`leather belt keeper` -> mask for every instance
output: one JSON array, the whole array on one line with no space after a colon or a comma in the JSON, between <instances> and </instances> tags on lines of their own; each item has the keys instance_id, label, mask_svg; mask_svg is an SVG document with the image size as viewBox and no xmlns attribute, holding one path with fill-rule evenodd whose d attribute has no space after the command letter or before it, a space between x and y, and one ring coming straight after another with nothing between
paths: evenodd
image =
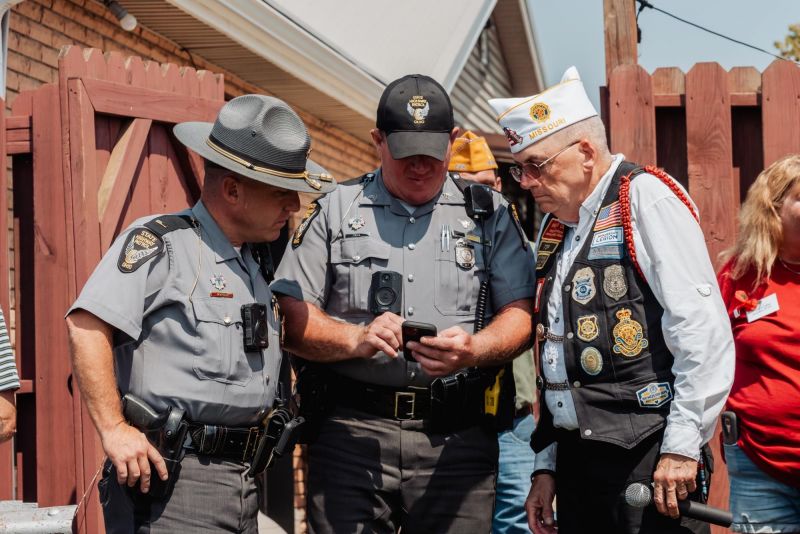
<instances>
[{"instance_id":1,"label":"leather belt keeper","mask_svg":"<svg viewBox=\"0 0 800 534\"><path fill-rule=\"evenodd\" d=\"M228 427L217 425L190 424L189 431L192 447L189 449L196 453L245 463L251 461L255 452L259 439L264 430L259 427L243 428Z\"/></svg>"},{"instance_id":2,"label":"leather belt keeper","mask_svg":"<svg viewBox=\"0 0 800 534\"><path fill-rule=\"evenodd\" d=\"M427 419L431 416L430 388L395 388L368 384L343 377L337 376L328 389L335 403L355 409L381 417L398 420L420 420Z\"/></svg>"}]
</instances>

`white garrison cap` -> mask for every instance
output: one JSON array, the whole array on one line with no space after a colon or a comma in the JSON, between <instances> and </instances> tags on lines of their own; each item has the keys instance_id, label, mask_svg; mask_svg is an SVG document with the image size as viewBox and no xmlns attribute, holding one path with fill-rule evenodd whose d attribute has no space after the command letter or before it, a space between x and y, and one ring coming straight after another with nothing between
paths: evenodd
<instances>
[{"instance_id":1,"label":"white garrison cap","mask_svg":"<svg viewBox=\"0 0 800 534\"><path fill-rule=\"evenodd\" d=\"M572 66L566 70L560 83L547 89L541 93L530 97L518 98L490 99L489 103L498 115L496 119L500 124L508 140L512 154L516 153L551 134L580 121L598 115L587 95L576 68Z\"/></svg>"}]
</instances>

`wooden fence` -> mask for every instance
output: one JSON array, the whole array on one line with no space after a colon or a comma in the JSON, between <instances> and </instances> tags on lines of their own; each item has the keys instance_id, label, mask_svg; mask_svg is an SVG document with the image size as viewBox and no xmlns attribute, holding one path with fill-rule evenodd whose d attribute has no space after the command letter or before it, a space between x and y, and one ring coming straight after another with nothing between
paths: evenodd
<instances>
[{"instance_id":1,"label":"wooden fence","mask_svg":"<svg viewBox=\"0 0 800 534\"><path fill-rule=\"evenodd\" d=\"M23 386L17 396L18 413L16 498L48 506L78 503L87 495L77 518L77 531L94 533L103 531L94 484L103 454L98 438L72 379L64 315L114 237L135 219L147 214L177 211L193 204L199 196L203 174L202 160L173 139L172 124L188 120L212 121L225 100L222 75L110 53L65 47L59 60L59 81L19 95L13 105L12 116L5 118L6 154L13 156L13 214L15 281L16 349ZM10 497L12 477L0 478L0 498ZM9 273L9 257L0 253L0 273ZM0 219L0 247L7 232L5 211ZM10 465L9 450L4 448L0 464ZM0 284L3 305L7 305L7 286ZM6 191L5 174L0 174L0 191Z\"/></svg>"},{"instance_id":2,"label":"wooden fence","mask_svg":"<svg viewBox=\"0 0 800 534\"><path fill-rule=\"evenodd\" d=\"M731 245L735 236L738 207L758 173L765 167L784 155L800 152L800 67L789 61L776 60L762 74L750 67L739 67L726 71L718 63L699 63L686 74L676 68L659 68L651 76L640 65L621 65L612 71L603 105L603 113L608 126L612 151L624 153L628 159L644 164L656 163L684 184L700 210L701 222L712 259L716 260L718 253Z\"/></svg>"},{"instance_id":3,"label":"wooden fence","mask_svg":"<svg viewBox=\"0 0 800 534\"><path fill-rule=\"evenodd\" d=\"M739 206L759 172L784 155L800 152L800 67L790 61L776 60L762 73L751 67L739 67L726 71L718 63L699 63L686 74L676 68L660 68L649 74L639 65L619 65L611 72L608 88L601 92L602 113L608 129L612 152L622 152L630 160L643 164L655 164L664 168L684 185L699 208L701 223L711 257L720 268L719 253L732 245L735 239ZM720 453L718 439L711 441L717 460L710 501L712 505L728 509L728 485L727 472ZM727 532L719 527L713 527L716 533Z\"/></svg>"}]
</instances>

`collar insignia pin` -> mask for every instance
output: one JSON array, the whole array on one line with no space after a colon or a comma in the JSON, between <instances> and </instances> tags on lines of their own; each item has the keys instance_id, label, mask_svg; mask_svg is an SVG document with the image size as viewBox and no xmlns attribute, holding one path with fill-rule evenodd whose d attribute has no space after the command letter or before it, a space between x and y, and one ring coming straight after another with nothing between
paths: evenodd
<instances>
[{"instance_id":1,"label":"collar insignia pin","mask_svg":"<svg viewBox=\"0 0 800 534\"><path fill-rule=\"evenodd\" d=\"M364 217L360 215L349 219L348 224L349 228L356 231L364 227L365 223Z\"/></svg>"},{"instance_id":2,"label":"collar insignia pin","mask_svg":"<svg viewBox=\"0 0 800 534\"><path fill-rule=\"evenodd\" d=\"M210 279L212 286L219 291L223 290L226 286L226 282L222 274L214 274Z\"/></svg>"}]
</instances>

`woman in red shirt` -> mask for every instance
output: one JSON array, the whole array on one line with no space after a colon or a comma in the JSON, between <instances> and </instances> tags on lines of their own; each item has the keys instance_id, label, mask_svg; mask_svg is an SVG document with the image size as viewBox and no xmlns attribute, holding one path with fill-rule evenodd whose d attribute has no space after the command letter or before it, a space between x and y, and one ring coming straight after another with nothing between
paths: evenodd
<instances>
[{"instance_id":1,"label":"woman in red shirt","mask_svg":"<svg viewBox=\"0 0 800 534\"><path fill-rule=\"evenodd\" d=\"M730 504L734 517L733 532L800 532L800 155L792 155L777 161L759 175L749 191L740 213L737 241L718 277L722 295L731 319L736 349L736 372L727 407L737 415L739 439L735 444L725 446L730 482Z\"/></svg>"}]
</instances>

